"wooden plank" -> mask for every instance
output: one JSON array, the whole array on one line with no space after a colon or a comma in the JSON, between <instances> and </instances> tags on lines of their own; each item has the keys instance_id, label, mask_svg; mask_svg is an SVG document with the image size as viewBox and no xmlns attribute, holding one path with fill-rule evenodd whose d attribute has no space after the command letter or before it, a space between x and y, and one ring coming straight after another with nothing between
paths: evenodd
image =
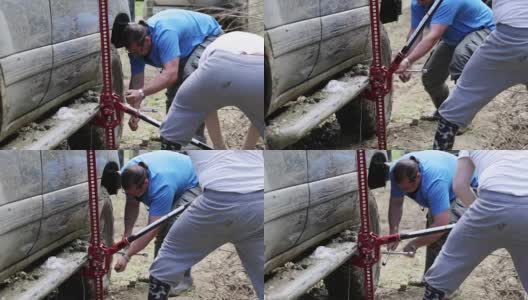
<instances>
[{"instance_id":1,"label":"wooden plank","mask_svg":"<svg viewBox=\"0 0 528 300\"><path fill-rule=\"evenodd\" d=\"M72 105L66 106L72 114L72 118L65 119L51 118L47 118L38 123L38 128L48 128L47 130L43 131L36 129L22 132L15 138L4 144L2 148L7 149L43 150L50 150L55 148L63 141L69 137L94 118L99 111L99 107L98 103L73 103Z\"/></svg>"},{"instance_id":2,"label":"wooden plank","mask_svg":"<svg viewBox=\"0 0 528 300\"><path fill-rule=\"evenodd\" d=\"M364 76L345 77L336 80L343 86L343 90L329 92L324 89L317 92L319 101L315 103L299 101L288 107L288 109L273 119L269 120L269 124L265 130L265 141L269 149L281 149L295 142L308 134L314 128L345 105L360 95L369 84L368 77Z\"/></svg>"},{"instance_id":3,"label":"wooden plank","mask_svg":"<svg viewBox=\"0 0 528 300\"><path fill-rule=\"evenodd\" d=\"M348 228L352 225L351 221L342 223L334 227L322 232L316 236L297 245L278 255L266 260L265 265L265 274L270 274L271 271L289 261L298 260L300 254L304 253L307 249L319 244L324 241ZM269 287L268 282L266 282L266 287Z\"/></svg>"},{"instance_id":4,"label":"wooden plank","mask_svg":"<svg viewBox=\"0 0 528 300\"><path fill-rule=\"evenodd\" d=\"M0 133L0 142L8 136L14 133L19 129L24 126L41 116L45 113L64 102L71 99L75 96L80 94L91 88L95 87L97 83L96 80L94 80L83 84L71 90L66 92L58 97L49 102L47 102L26 113L25 114L14 119L2 118L2 130ZM4 148L2 144L0 148Z\"/></svg>"},{"instance_id":5,"label":"wooden plank","mask_svg":"<svg viewBox=\"0 0 528 300\"><path fill-rule=\"evenodd\" d=\"M299 84L282 91L277 88L278 83L282 80L279 76L274 76L272 86L272 94L270 106L268 114L269 115L275 111L287 102L295 99L300 96L309 92L329 79L342 72L349 69L355 65L362 62L367 58L365 54L362 54L351 58L333 67L328 70L313 77ZM272 74L274 71L272 68ZM286 61L282 63L287 63Z\"/></svg>"},{"instance_id":6,"label":"wooden plank","mask_svg":"<svg viewBox=\"0 0 528 300\"><path fill-rule=\"evenodd\" d=\"M0 299L35 300L42 299L79 270L81 266L87 262L88 257L86 252L75 252L63 251L55 256L63 264L59 267L54 269L46 268L45 264L39 266L28 273L29 276L36 275L39 279L32 281L22 280L8 286L0 291ZM0 272L0 280L6 279L6 274L13 274L17 271L22 269L38 258L50 252L59 246L63 245L73 237L69 236L61 240L20 262L8 269Z\"/></svg>"}]
</instances>

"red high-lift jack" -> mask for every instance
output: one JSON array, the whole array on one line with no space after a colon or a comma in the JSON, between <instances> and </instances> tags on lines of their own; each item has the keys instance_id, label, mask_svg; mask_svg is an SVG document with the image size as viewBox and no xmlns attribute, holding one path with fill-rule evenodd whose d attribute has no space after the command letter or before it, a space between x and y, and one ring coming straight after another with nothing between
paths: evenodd
<instances>
[{"instance_id":1,"label":"red high-lift jack","mask_svg":"<svg viewBox=\"0 0 528 300\"><path fill-rule=\"evenodd\" d=\"M86 156L87 161L89 196L89 213L91 228L91 236L90 245L88 249L89 263L83 275L94 279L95 283L95 300L103 300L104 296L103 283L103 277L110 271L111 265L111 257L113 255L150 231L158 227L171 218L182 213L186 209L189 204L185 204L179 207L168 214L135 233L108 247L101 243L99 227L98 190L96 164L96 154L94 150L87 150Z\"/></svg>"},{"instance_id":2,"label":"red high-lift jack","mask_svg":"<svg viewBox=\"0 0 528 300\"><path fill-rule=\"evenodd\" d=\"M373 60L370 69L370 89L366 91L367 98L376 102L376 119L377 127L378 149L387 150L385 109L384 98L392 89L392 77L395 72L422 32L436 10L442 2L442 0L435 1L412 35L404 46L388 67L382 65L382 58L381 37L379 0L370 0L369 7L371 25L372 55Z\"/></svg>"},{"instance_id":3,"label":"red high-lift jack","mask_svg":"<svg viewBox=\"0 0 528 300\"><path fill-rule=\"evenodd\" d=\"M120 96L112 92L110 34L108 4L108 0L99 0L99 6L100 39L101 45L101 57L103 81L103 88L100 97L100 110L96 118L95 123L99 126L105 128L106 144L108 149L116 149L115 132L115 127L121 123L121 118L123 112L139 118L157 127L160 127L160 122L141 113L139 109L135 109L120 101ZM212 150L210 146L193 138L190 143L204 150Z\"/></svg>"},{"instance_id":4,"label":"red high-lift jack","mask_svg":"<svg viewBox=\"0 0 528 300\"><path fill-rule=\"evenodd\" d=\"M442 0L435 1L404 46L388 67L382 65L382 55L379 0L370 0L369 7L371 27L373 61L370 70L370 89L366 91L367 98L376 102L376 112L378 149L387 150L385 109L384 98L392 90L392 77L399 66L425 28L435 12L442 2ZM382 245L406 239L448 231L452 229L454 225L450 225L422 230L409 233L395 234L379 237L370 230L369 218L367 172L365 150L357 150L356 156L357 160L359 197L361 225L358 235L358 255L354 257L353 264L364 269L364 283L365 299L373 300L375 291L374 275L371 268L380 260L380 249Z\"/></svg>"},{"instance_id":5,"label":"red high-lift jack","mask_svg":"<svg viewBox=\"0 0 528 300\"><path fill-rule=\"evenodd\" d=\"M406 233L400 233L384 236L379 236L370 231L367 171L365 150L357 150L356 154L358 174L358 186L360 214L360 229L358 235L358 255L353 258L352 264L363 269L364 275L364 283L365 299L369 300L373 300L375 291L374 280L374 275L371 268L380 260L380 249L382 245L407 239L438 233L445 232L451 230L455 224L437 227Z\"/></svg>"}]
</instances>

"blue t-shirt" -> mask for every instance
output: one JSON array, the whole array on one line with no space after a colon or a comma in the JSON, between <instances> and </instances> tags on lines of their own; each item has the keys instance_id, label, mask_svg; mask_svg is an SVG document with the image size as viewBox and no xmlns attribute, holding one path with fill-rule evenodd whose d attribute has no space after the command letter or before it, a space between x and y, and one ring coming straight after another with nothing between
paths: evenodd
<instances>
[{"instance_id":1,"label":"blue t-shirt","mask_svg":"<svg viewBox=\"0 0 528 300\"><path fill-rule=\"evenodd\" d=\"M152 39L152 47L150 53L145 57L129 54L132 74L143 73L146 63L155 67L162 68L164 64L178 57L182 59L187 58L192 52L195 47L200 44L209 36L215 36L222 33L221 27L214 17L201 13L186 10L172 9L165 10L149 18L147 22Z\"/></svg>"},{"instance_id":2,"label":"blue t-shirt","mask_svg":"<svg viewBox=\"0 0 528 300\"><path fill-rule=\"evenodd\" d=\"M191 159L185 155L170 151L154 151L134 157L121 169L121 173L129 166L143 162L148 166L149 172L148 174L149 184L148 188L144 195L139 200L149 207L149 216L162 216L168 214L172 208L173 200L180 197L185 191L198 185L198 179L192 165Z\"/></svg>"},{"instance_id":3,"label":"blue t-shirt","mask_svg":"<svg viewBox=\"0 0 528 300\"><path fill-rule=\"evenodd\" d=\"M421 206L429 208L433 216L450 208L450 203L457 198L452 188L453 179L456 171L457 161L457 157L449 153L441 151L428 150L428 151L415 152L404 155L393 164L390 169L391 191L391 197L402 197L407 195L399 189L394 180L393 173L393 169L398 160L408 159L413 155L419 162L419 169L422 176L421 183L413 199ZM470 185L477 188L478 183L476 175L474 175Z\"/></svg>"},{"instance_id":4,"label":"blue t-shirt","mask_svg":"<svg viewBox=\"0 0 528 300\"><path fill-rule=\"evenodd\" d=\"M429 24L438 24L449 25L441 40L452 46L457 46L464 38L468 34L483 28L487 28L491 30L495 29L492 10L481 0L444 0L437 9L432 18ZM418 3L417 0L412 0L411 28L415 29L429 9Z\"/></svg>"}]
</instances>

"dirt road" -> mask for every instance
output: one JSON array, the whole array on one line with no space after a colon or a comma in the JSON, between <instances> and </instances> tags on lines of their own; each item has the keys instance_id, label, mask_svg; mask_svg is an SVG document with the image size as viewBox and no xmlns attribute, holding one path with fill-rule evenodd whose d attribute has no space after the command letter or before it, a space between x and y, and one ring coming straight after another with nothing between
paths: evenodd
<instances>
[{"instance_id":1,"label":"dirt road","mask_svg":"<svg viewBox=\"0 0 528 300\"><path fill-rule=\"evenodd\" d=\"M212 253L191 269L194 282L194 287L189 291L178 297L170 298L186 300L201 299L214 299L218 300L229 299L256 299L253 289L237 255L235 248L230 244L226 244ZM154 242L151 242L147 248L140 252L148 255L148 257L140 256L134 256L123 273L112 272L110 291L112 300L142 300L147 299L148 289L148 270L153 260ZM123 219L125 200L125 195L121 193L117 196L111 196L114 207L115 241L121 239L123 231ZM142 204L134 232L148 224L148 213Z\"/></svg>"},{"instance_id":2,"label":"dirt road","mask_svg":"<svg viewBox=\"0 0 528 300\"><path fill-rule=\"evenodd\" d=\"M525 149L528 144L528 93L527 88L523 85L514 87L498 96L476 116L469 130L464 134L456 138L455 149ZM420 116L429 115L434 111L434 105L423 88L419 74L414 72L412 80L406 83L401 82L397 76L394 77L394 91L391 120L387 130L388 149L431 149L437 124L433 122L420 120ZM313 131L311 135L305 138L293 148L355 149L359 147L372 148L377 148L377 140L375 136L366 141L357 141L357 137L342 136L337 122L334 118ZM410 10L406 5L398 22L387 24L385 26L390 38L393 56L401 49L404 44L409 29L410 19ZM412 69L420 69L428 56L415 63ZM449 85L453 89L453 84L450 80Z\"/></svg>"}]
</instances>

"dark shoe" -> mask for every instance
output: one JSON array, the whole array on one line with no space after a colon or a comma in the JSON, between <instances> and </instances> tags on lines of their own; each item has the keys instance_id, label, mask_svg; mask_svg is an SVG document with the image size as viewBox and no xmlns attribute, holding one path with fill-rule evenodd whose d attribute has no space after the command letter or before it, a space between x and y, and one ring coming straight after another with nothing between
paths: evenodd
<instances>
[{"instance_id":1,"label":"dark shoe","mask_svg":"<svg viewBox=\"0 0 528 300\"><path fill-rule=\"evenodd\" d=\"M458 126L446 120L442 117L440 118L435 136L433 147L434 150L452 150L454 143L455 137L459 128Z\"/></svg>"},{"instance_id":2,"label":"dark shoe","mask_svg":"<svg viewBox=\"0 0 528 300\"><path fill-rule=\"evenodd\" d=\"M443 291L438 290L426 283L426 286L424 295L423 300L444 300L445 295Z\"/></svg>"},{"instance_id":3,"label":"dark shoe","mask_svg":"<svg viewBox=\"0 0 528 300\"><path fill-rule=\"evenodd\" d=\"M161 145L161 150L164 150L177 151L181 150L181 146L180 144L171 142L162 137L160 137Z\"/></svg>"},{"instance_id":4,"label":"dark shoe","mask_svg":"<svg viewBox=\"0 0 528 300\"><path fill-rule=\"evenodd\" d=\"M150 276L149 291L148 296L148 300L167 300L168 298L169 293L170 289L170 285L163 282L157 279L152 276Z\"/></svg>"}]
</instances>

